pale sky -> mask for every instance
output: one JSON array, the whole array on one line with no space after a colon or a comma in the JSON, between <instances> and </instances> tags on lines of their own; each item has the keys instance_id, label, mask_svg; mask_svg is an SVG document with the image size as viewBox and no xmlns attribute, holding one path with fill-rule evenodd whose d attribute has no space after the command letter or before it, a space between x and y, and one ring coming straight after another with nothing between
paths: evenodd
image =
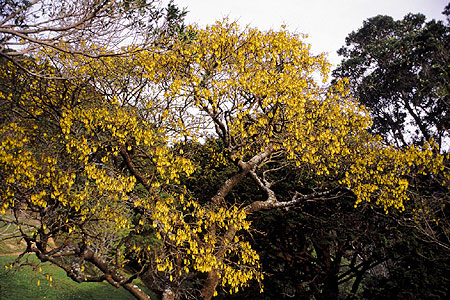
<instances>
[{"instance_id":1,"label":"pale sky","mask_svg":"<svg viewBox=\"0 0 450 300\"><path fill-rule=\"evenodd\" d=\"M216 21L227 17L232 21L236 21L243 26L248 25L264 30L273 29L277 30L282 25L286 25L288 30L309 35L308 41L311 45L313 53L317 54L323 52L328 53L328 59L336 66L340 61L340 57L335 53L345 42L345 38L350 32L362 27L363 20L380 14L392 16L396 20L401 18L408 13L423 13L428 20L435 19L443 20L445 16L441 14L449 0L259 0L174 0L180 9L185 7L188 11L186 23L196 23L201 26L212 24Z\"/></svg>"}]
</instances>

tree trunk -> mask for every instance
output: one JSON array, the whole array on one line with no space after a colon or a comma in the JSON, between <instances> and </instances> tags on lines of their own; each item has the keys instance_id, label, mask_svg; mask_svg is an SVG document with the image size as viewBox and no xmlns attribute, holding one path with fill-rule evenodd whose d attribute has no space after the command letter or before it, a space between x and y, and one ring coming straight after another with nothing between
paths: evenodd
<instances>
[{"instance_id":1,"label":"tree trunk","mask_svg":"<svg viewBox=\"0 0 450 300\"><path fill-rule=\"evenodd\" d=\"M217 272L213 271L209 271L207 279L203 286L202 291L201 293L204 299L205 300L210 300L213 296L217 286L219 282L219 278Z\"/></svg>"},{"instance_id":2,"label":"tree trunk","mask_svg":"<svg viewBox=\"0 0 450 300\"><path fill-rule=\"evenodd\" d=\"M269 156L273 150L273 145L269 144L264 151L251 158L248 162L239 161L238 164L241 169L239 172L230 178L221 186L216 194L211 200L214 204L220 203L236 185L240 183L245 176L259 163ZM205 300L210 300L213 296L217 286L219 283L219 277L216 270L212 270L208 272L208 276L202 288L201 293ZM236 233L234 226L231 226L225 234L222 242L218 247L218 251L216 257L218 260L222 260L226 250L226 246L225 241L231 241L234 237ZM209 233L210 235L215 236L215 226L213 226Z\"/></svg>"},{"instance_id":3,"label":"tree trunk","mask_svg":"<svg viewBox=\"0 0 450 300\"><path fill-rule=\"evenodd\" d=\"M337 278L336 274L332 273L327 275L326 279L324 281L324 287L322 292L318 297L319 300L339 300L339 291Z\"/></svg>"},{"instance_id":4,"label":"tree trunk","mask_svg":"<svg viewBox=\"0 0 450 300\"><path fill-rule=\"evenodd\" d=\"M141 300L151 300L151 298L135 284L131 283L128 283L123 285L123 287L131 293L136 299Z\"/></svg>"}]
</instances>

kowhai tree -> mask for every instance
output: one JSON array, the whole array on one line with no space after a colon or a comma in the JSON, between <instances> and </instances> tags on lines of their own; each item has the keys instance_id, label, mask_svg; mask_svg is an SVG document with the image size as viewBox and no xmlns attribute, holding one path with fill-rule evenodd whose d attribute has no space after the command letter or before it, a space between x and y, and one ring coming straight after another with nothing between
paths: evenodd
<instances>
[{"instance_id":1,"label":"kowhai tree","mask_svg":"<svg viewBox=\"0 0 450 300\"><path fill-rule=\"evenodd\" d=\"M414 172L443 174L448 182L449 174L442 162L444 158L433 150L433 142L400 150L368 132L372 119L350 94L343 80L330 87L323 87L317 78L327 79L329 65L323 55L313 55L300 36L284 30L263 32L250 28L240 29L237 24L224 21L202 29L193 26L186 29L190 36L177 33L164 43L157 43L144 49L135 48L127 55L95 57L46 48L26 60L35 74L44 68L48 75L57 70L51 63L64 67L71 80L59 81L50 76L45 80L38 80L11 62L2 63L2 73L18 86L19 93L2 90L1 101L14 109L1 123L0 170L3 213L13 213L28 247L23 253L34 252L41 261L49 261L64 269L75 281L107 281L115 286L123 286L140 299L146 299L146 294L132 283L136 277L150 273L148 283L166 299L196 297L212 298L220 287L230 293L237 292L254 280L261 282L263 278L259 256L250 244L247 233L251 230L250 214L254 220L260 211L293 207L307 201L332 199L348 193L356 198L355 204L373 201L387 211L394 209L403 210L407 199L408 175ZM182 182L194 173L196 165L188 146L204 143L212 137L220 141L220 147L208 147L202 152L211 162L227 170L208 200L201 199ZM320 181L308 189L301 189L304 183L299 178L289 192L280 194L277 185L288 168L315 176L334 179L333 184L324 186ZM232 197L232 191L246 179L263 195L257 199L250 197ZM125 268L129 258L135 260L134 268Z\"/></svg>"}]
</instances>

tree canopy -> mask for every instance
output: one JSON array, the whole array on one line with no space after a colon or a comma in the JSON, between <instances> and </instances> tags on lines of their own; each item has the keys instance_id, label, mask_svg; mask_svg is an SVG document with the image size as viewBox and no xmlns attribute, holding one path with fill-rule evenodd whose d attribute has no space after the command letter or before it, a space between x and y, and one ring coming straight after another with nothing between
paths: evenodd
<instances>
[{"instance_id":1,"label":"tree canopy","mask_svg":"<svg viewBox=\"0 0 450 300\"><path fill-rule=\"evenodd\" d=\"M123 55L131 52L136 47L144 48L152 44L163 42L165 36L184 31L182 21L186 12L179 10L171 1L166 8L161 7L161 1L157 0L85 0L79 1L65 0L56 2L45 0L20 1L14 0L7 0L1 2L2 8L0 26L0 56L6 58L23 70L36 77L48 77L44 70L40 70L41 73L34 73L22 61L24 55L39 52L40 58L47 55L47 49L60 53L81 55L92 58ZM50 74L55 78L64 77L66 74ZM52 53L46 58L52 61ZM126 47L133 44L134 47Z\"/></svg>"},{"instance_id":2,"label":"tree canopy","mask_svg":"<svg viewBox=\"0 0 450 300\"><path fill-rule=\"evenodd\" d=\"M2 113L0 128L0 189L2 214L11 213L28 248L23 253L34 252L41 261L49 261L61 267L75 281L107 281L115 286L124 286L139 299L149 299L133 282L136 277L146 275L154 289L161 292L164 298L212 298L220 287L231 294L237 292L253 280L263 282L259 256L250 243L251 223L261 211L294 207L306 202L334 199L345 195L354 197L355 203L374 202L385 210L404 210L409 182L415 174L439 174L447 187L450 174L433 142L400 149L368 131L372 123L369 113L352 96L344 79L331 86L325 86L330 67L323 55L313 55L301 36L284 30L263 32L252 28L240 28L236 23L225 20L205 28L189 27L185 31L165 36L164 41L140 47L134 44L117 56L93 43L87 45L100 53L94 56L45 45L24 56L20 66L10 59L1 60L0 98ZM224 172L207 197L201 197L187 184L199 166L194 157L199 148L207 165L215 165ZM244 181L261 195L257 197L237 193ZM301 176L293 180L292 174L306 174L317 179L307 188ZM286 176L292 183L286 191L277 188ZM44 78L32 74L47 74Z\"/></svg>"},{"instance_id":3,"label":"tree canopy","mask_svg":"<svg viewBox=\"0 0 450 300\"><path fill-rule=\"evenodd\" d=\"M433 138L439 146L448 150L450 137L448 132L450 99L448 87L450 70L449 71L450 27L441 21L426 21L425 16L421 14L408 14L401 20L394 20L389 16L377 16L364 21L363 27L351 33L346 39L346 45L337 52L344 57L341 65L332 73L337 77L348 77L351 83L353 94L364 105L370 110L374 122L373 127L374 132L381 134L399 146L403 147L413 143L420 144Z\"/></svg>"}]
</instances>

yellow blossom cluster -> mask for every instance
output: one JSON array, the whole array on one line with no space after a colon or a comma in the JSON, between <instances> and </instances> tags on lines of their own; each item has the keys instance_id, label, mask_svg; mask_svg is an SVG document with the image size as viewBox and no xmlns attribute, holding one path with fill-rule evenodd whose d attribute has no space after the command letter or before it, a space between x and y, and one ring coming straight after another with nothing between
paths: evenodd
<instances>
[{"instance_id":1,"label":"yellow blossom cluster","mask_svg":"<svg viewBox=\"0 0 450 300\"><path fill-rule=\"evenodd\" d=\"M178 277L193 271L204 272L217 271L221 279L222 285L230 287L232 292L247 284L251 280L261 280L263 276L260 272L259 255L253 250L248 242L241 241L237 235L231 240L224 241L224 234L231 229L237 231L249 229L250 223L246 218L245 212L235 207L227 209L223 207L215 208L208 206L201 205L194 199L184 199L183 194L177 197L171 196L156 203L153 215L153 227L158 231L158 237L166 244L166 249L158 260L158 270L170 273L174 280ZM218 252L224 252L223 256L218 255Z\"/></svg>"},{"instance_id":2,"label":"yellow blossom cluster","mask_svg":"<svg viewBox=\"0 0 450 300\"><path fill-rule=\"evenodd\" d=\"M178 184L181 173L188 174L193 173L193 168L189 160L174 153L168 145L168 140L162 129L144 118L137 111L114 98L107 97L96 91L94 87L82 82L82 76L78 74L78 79L70 84L56 80L45 80L26 76L8 63L0 66L11 81L20 84L16 89L18 93L1 94L3 102L19 111L23 111L23 115L13 114L0 125L0 151L1 173L7 180L1 188L1 212L3 213L16 202L20 202L20 207L27 209L34 205L38 209L45 208L49 205L73 208L79 213L78 220L102 220L117 228L127 228L131 226L128 212L133 206L128 205L129 195L136 187L136 174L118 169L118 161L125 161L126 152L147 185L156 189L170 183ZM138 198L133 205L150 207L152 199ZM70 232L76 229L69 219ZM134 157L135 153L139 155L139 160Z\"/></svg>"}]
</instances>

